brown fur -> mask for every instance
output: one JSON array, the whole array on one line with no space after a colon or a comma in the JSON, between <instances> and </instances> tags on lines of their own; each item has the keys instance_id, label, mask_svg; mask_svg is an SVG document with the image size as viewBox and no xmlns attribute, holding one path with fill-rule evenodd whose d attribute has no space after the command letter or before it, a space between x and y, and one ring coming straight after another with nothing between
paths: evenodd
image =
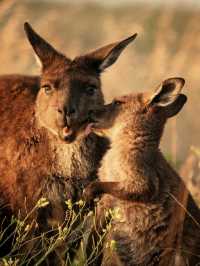
<instances>
[{"instance_id":1,"label":"brown fur","mask_svg":"<svg viewBox=\"0 0 200 266\"><path fill-rule=\"evenodd\" d=\"M93 119L97 122L91 127L96 133L100 132L111 140L111 147L104 156L98 173L99 179L87 187L84 194L86 199L90 199L105 192L97 206L97 227L104 224L104 212L110 208L118 208L121 216L112 222L112 229L108 234L105 242L116 241L116 249L105 248L106 243L104 243L103 259L102 264L107 266L112 265L140 266L159 265L178 265L174 255L180 255L185 264L193 266L200 261L200 245L199 234L200 212L189 193L187 208L196 221L195 223L187 213L183 215L183 210L177 202L182 200L184 206L185 196L181 196L180 189L184 188L182 192L186 190L182 180L165 159L159 149L160 140L167 118L176 115L180 110L186 101L186 96L179 93L185 82L179 78L165 80L153 94L145 93L122 97L105 106L93 114ZM181 243L177 243L180 239L181 226L184 218L185 218ZM177 251L177 247L182 249Z\"/></svg>"},{"instance_id":2,"label":"brown fur","mask_svg":"<svg viewBox=\"0 0 200 266\"><path fill-rule=\"evenodd\" d=\"M99 137L93 133L88 136L78 134L88 121L89 113L94 109L103 104L103 97L101 89L100 74L104 69L114 63L124 48L135 39L136 35L117 43L106 46L86 55L71 60L55 50L52 46L43 39L26 23L25 30L31 44L42 65L42 71L41 76L32 76L9 75L0 77L0 123L1 127L0 134L1 139L0 150L0 188L1 202L16 215L20 212L22 217L33 208L40 197L45 197L49 200L50 204L38 213L37 221L41 230L45 231L55 224L62 224L64 220L66 207L65 200L69 199L76 200L80 197L83 187L96 178L96 173L100 160L106 149L108 143L106 139Z\"/></svg>"}]
</instances>

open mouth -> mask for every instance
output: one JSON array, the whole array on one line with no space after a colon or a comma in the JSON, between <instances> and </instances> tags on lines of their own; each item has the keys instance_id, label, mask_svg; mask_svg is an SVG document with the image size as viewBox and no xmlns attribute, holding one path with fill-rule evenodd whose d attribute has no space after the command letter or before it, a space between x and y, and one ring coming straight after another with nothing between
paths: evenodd
<instances>
[{"instance_id":1,"label":"open mouth","mask_svg":"<svg viewBox=\"0 0 200 266\"><path fill-rule=\"evenodd\" d=\"M61 131L60 129L59 135L61 139L67 143L70 143L74 141L76 137L76 132L71 128L67 126L64 127L64 129L63 127Z\"/></svg>"},{"instance_id":2,"label":"open mouth","mask_svg":"<svg viewBox=\"0 0 200 266\"><path fill-rule=\"evenodd\" d=\"M83 135L85 136L92 132L92 129L90 132L89 131L89 125L93 125L91 124L95 122L91 117L90 117L86 117L88 118L82 121L82 122L78 124L78 126L71 127L66 125L66 126L61 129L59 135L61 139L67 143L71 143L79 136ZM86 133L87 130L89 133L87 134ZM88 130L87 129L88 127Z\"/></svg>"},{"instance_id":3,"label":"open mouth","mask_svg":"<svg viewBox=\"0 0 200 266\"><path fill-rule=\"evenodd\" d=\"M93 122L89 123L86 127L85 131L85 135L88 135L93 132L94 133L97 135L101 136L105 136L105 134L103 128L101 127L99 122L93 120Z\"/></svg>"},{"instance_id":4,"label":"open mouth","mask_svg":"<svg viewBox=\"0 0 200 266\"><path fill-rule=\"evenodd\" d=\"M91 112L89 116L88 117L87 122L86 120L84 126L85 124L84 132L85 136L86 136L93 132L94 133L100 136L103 136L104 135L102 127L100 125L100 121L98 121L98 118L97 120L94 114L94 112Z\"/></svg>"}]
</instances>

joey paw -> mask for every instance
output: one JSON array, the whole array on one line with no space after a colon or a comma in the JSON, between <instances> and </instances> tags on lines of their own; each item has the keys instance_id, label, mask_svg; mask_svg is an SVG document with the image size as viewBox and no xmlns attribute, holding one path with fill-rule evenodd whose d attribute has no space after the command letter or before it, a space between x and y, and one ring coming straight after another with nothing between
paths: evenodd
<instances>
[{"instance_id":1,"label":"joey paw","mask_svg":"<svg viewBox=\"0 0 200 266\"><path fill-rule=\"evenodd\" d=\"M97 186L98 185L94 182L90 184L84 189L83 194L83 198L87 203L91 203L90 202L95 200L96 196L97 198L99 193Z\"/></svg>"}]
</instances>

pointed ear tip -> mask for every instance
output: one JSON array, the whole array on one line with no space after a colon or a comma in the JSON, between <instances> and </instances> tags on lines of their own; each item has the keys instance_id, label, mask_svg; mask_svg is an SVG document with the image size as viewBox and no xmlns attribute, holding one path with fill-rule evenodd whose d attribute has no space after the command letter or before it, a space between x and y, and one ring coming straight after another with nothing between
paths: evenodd
<instances>
[{"instance_id":1,"label":"pointed ear tip","mask_svg":"<svg viewBox=\"0 0 200 266\"><path fill-rule=\"evenodd\" d=\"M30 28L30 24L27 22L25 22L24 25L24 29L26 33L27 33Z\"/></svg>"},{"instance_id":2,"label":"pointed ear tip","mask_svg":"<svg viewBox=\"0 0 200 266\"><path fill-rule=\"evenodd\" d=\"M30 28L29 27L30 25L29 24L26 20L24 23L24 29Z\"/></svg>"},{"instance_id":3,"label":"pointed ear tip","mask_svg":"<svg viewBox=\"0 0 200 266\"><path fill-rule=\"evenodd\" d=\"M122 43L125 42L127 44L132 43L130 42L134 41L138 34L139 33L137 33L130 35L130 36L125 39L124 38L121 42L120 40L120 44L122 41Z\"/></svg>"},{"instance_id":4,"label":"pointed ear tip","mask_svg":"<svg viewBox=\"0 0 200 266\"><path fill-rule=\"evenodd\" d=\"M128 40L132 41L137 37L138 33L136 33L134 34L129 37L128 36Z\"/></svg>"}]
</instances>

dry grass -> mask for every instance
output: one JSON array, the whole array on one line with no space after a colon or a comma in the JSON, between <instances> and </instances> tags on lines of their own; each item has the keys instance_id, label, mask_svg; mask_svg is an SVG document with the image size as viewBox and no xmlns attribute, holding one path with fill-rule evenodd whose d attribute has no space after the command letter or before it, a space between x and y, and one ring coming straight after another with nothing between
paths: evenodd
<instances>
[{"instance_id":1,"label":"dry grass","mask_svg":"<svg viewBox=\"0 0 200 266\"><path fill-rule=\"evenodd\" d=\"M180 174L185 182L186 184L188 189L192 192L193 196L197 202L200 207L200 204L200 160L200 149L193 147L191 147L191 150L187 158L183 164L182 165L180 170Z\"/></svg>"}]
</instances>

